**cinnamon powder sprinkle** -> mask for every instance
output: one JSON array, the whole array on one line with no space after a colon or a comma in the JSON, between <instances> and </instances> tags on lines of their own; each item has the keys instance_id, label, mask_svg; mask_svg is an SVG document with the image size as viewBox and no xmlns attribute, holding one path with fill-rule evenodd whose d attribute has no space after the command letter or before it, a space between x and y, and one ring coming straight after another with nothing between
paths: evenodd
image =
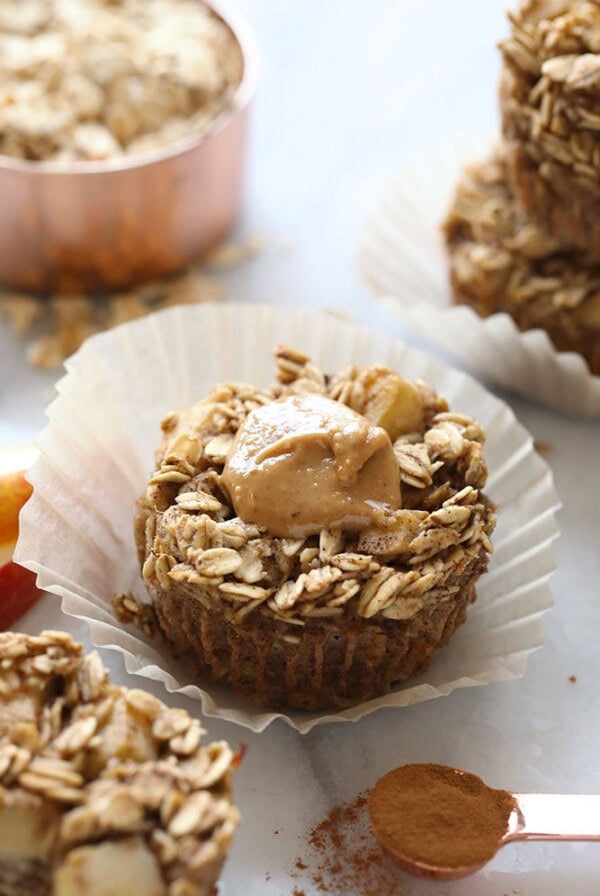
<instances>
[{"instance_id":1,"label":"cinnamon powder sprinkle","mask_svg":"<svg viewBox=\"0 0 600 896\"><path fill-rule=\"evenodd\" d=\"M359 794L352 802L334 807L322 821L307 832L305 850L296 858L294 869L291 873L292 878L302 877L302 881L306 886L310 882L309 892L331 896L346 896L353 891L365 896L403 896L404 892L400 884L398 872L383 854L369 827L367 808L368 794ZM305 891L296 886L290 896L306 896Z\"/></svg>"}]
</instances>

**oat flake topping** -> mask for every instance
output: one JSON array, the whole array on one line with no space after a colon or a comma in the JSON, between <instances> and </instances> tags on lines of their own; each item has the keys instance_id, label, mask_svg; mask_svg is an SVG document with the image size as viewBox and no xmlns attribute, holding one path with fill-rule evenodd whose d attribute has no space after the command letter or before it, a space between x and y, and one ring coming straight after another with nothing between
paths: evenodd
<instances>
[{"instance_id":1,"label":"oat flake topping","mask_svg":"<svg viewBox=\"0 0 600 896\"><path fill-rule=\"evenodd\" d=\"M313 618L334 617L349 613L367 619L377 616L391 620L409 620L429 601L443 600L458 591L458 578L469 562L492 550L490 535L496 522L490 503L480 494L487 475L482 449L484 434L480 426L468 416L449 412L446 401L423 383L415 383L421 407L405 419L418 420L421 428L398 435L392 443L401 473L403 508L391 515L385 526L367 529L358 534L324 529L319 535L296 539L272 537L266 530L236 518L220 479L227 451L238 428L252 410L278 397L313 391L342 402L366 416L375 408L378 420L393 410L396 416L402 412L402 394L393 388L395 374L382 366L361 370L353 365L334 377L326 376L301 352L278 346L276 350L277 383L266 390L240 383L222 384L191 409L170 415L163 422L164 437L156 468L147 485L137 525L145 525L146 558L143 567L143 578L167 591L176 586L202 602L220 601L227 617L237 623L256 611L267 613L289 626L286 640L294 640L294 628Z\"/></svg>"},{"instance_id":2,"label":"oat flake topping","mask_svg":"<svg viewBox=\"0 0 600 896\"><path fill-rule=\"evenodd\" d=\"M182 710L171 709L145 691L111 686L98 653L84 654L65 632L43 632L38 638L6 631L0 635L0 892L5 896L29 894L68 896L85 891L88 896L104 896L107 871L122 892L143 892L145 896L210 896L240 816L230 800L231 751L224 742L203 745L201 724Z\"/></svg>"},{"instance_id":3,"label":"oat flake topping","mask_svg":"<svg viewBox=\"0 0 600 896\"><path fill-rule=\"evenodd\" d=\"M600 146L596 138L600 125L600 4L595 0L524 0L516 13L510 15L512 27L511 34L500 46L506 63L502 84L505 135L518 138L523 141L528 156L541 175L555 190L568 196L566 176L597 197L600 193Z\"/></svg>"}]
</instances>

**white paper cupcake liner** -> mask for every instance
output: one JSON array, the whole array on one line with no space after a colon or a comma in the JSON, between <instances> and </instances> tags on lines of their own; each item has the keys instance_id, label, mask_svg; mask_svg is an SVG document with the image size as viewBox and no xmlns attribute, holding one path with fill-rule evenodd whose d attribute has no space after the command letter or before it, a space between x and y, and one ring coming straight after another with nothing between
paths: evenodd
<instances>
[{"instance_id":1,"label":"white paper cupcake liner","mask_svg":"<svg viewBox=\"0 0 600 896\"><path fill-rule=\"evenodd\" d=\"M487 134L447 142L401 171L367 221L359 250L360 275L370 291L402 326L448 352L476 373L520 394L573 415L592 417L600 416L600 377L592 375L582 356L572 352L557 352L544 330L537 328L521 333L509 315L500 312L483 319L469 307L452 305L447 260L440 227L450 204L461 169L467 164L482 160L489 155L495 141Z\"/></svg>"},{"instance_id":2,"label":"white paper cupcake liner","mask_svg":"<svg viewBox=\"0 0 600 896\"><path fill-rule=\"evenodd\" d=\"M37 572L39 586L61 597L63 612L88 620L92 643L121 651L128 672L163 682L168 691L180 691L200 700L203 712L260 731L279 717L301 733L329 721L353 721L381 707L404 706L450 693L455 688L515 678L523 674L529 654L544 643L541 614L553 604L547 581L555 566L551 544L558 532L554 516L559 503L547 465L534 451L531 438L508 407L469 377L420 352L324 312L243 305L203 306L170 309L91 338L67 363L67 374L58 384L58 396L48 409L49 423L37 442L41 455L29 475L35 489L20 518L21 532L16 554L19 563ZM184 672L159 642L151 643L137 629L119 624L111 612L112 595L129 589L142 599L146 594L138 567L132 529L135 502L144 487L160 437L160 420L168 411L190 405L220 381L235 379L266 385L274 380L273 346L279 342L303 349L325 370L335 371L349 364L386 363L410 378L420 377L445 395L453 409L474 416L487 430L486 452L490 470L488 493L500 508L490 572L479 581L477 602L469 609L468 619L434 661L429 672L385 696L335 714L277 713L260 710L222 686L199 687L188 683Z\"/></svg>"}]
</instances>

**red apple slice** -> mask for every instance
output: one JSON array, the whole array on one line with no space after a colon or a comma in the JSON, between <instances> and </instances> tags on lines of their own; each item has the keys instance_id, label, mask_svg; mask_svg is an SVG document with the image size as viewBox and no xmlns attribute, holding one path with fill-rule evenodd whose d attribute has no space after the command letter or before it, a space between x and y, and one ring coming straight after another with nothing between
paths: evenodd
<instances>
[{"instance_id":1,"label":"red apple slice","mask_svg":"<svg viewBox=\"0 0 600 896\"><path fill-rule=\"evenodd\" d=\"M8 629L32 606L42 593L36 586L36 574L13 562L9 562L0 568L0 632Z\"/></svg>"}]
</instances>

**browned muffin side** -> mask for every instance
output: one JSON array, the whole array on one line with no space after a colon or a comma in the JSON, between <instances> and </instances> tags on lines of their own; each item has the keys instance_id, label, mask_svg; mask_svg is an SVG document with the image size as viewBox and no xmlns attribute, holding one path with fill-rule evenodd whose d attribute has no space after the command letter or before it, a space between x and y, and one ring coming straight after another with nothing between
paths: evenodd
<instances>
[{"instance_id":1,"label":"browned muffin side","mask_svg":"<svg viewBox=\"0 0 600 896\"><path fill-rule=\"evenodd\" d=\"M333 377L324 375L303 354L282 348L277 351L278 382L267 390L240 383L223 384L191 409L169 416L163 423L164 436L155 473L150 478L136 523L138 549L144 557L143 575L164 634L199 677L229 682L238 692L263 706L313 710L348 706L385 693L397 683L428 668L431 659L465 617L477 578L486 568L495 516L482 490L487 474L482 449L485 434L471 418L449 412L445 400L422 383L411 384L383 366L361 370L353 366ZM402 509L391 513L387 523L353 532L331 527L301 538L279 537L236 516L221 476L234 436L252 411L285 396L318 393L345 405L390 429L402 487Z\"/></svg>"},{"instance_id":2,"label":"browned muffin side","mask_svg":"<svg viewBox=\"0 0 600 896\"><path fill-rule=\"evenodd\" d=\"M582 355L593 374L600 375L600 266L589 262L579 254L560 251L557 242L523 217L519 210L509 185L504 152L500 149L491 159L463 170L444 228L449 258L451 282L454 302L471 305L482 317L502 311L511 315L520 330L543 327L558 351L575 351Z\"/></svg>"}]
</instances>

